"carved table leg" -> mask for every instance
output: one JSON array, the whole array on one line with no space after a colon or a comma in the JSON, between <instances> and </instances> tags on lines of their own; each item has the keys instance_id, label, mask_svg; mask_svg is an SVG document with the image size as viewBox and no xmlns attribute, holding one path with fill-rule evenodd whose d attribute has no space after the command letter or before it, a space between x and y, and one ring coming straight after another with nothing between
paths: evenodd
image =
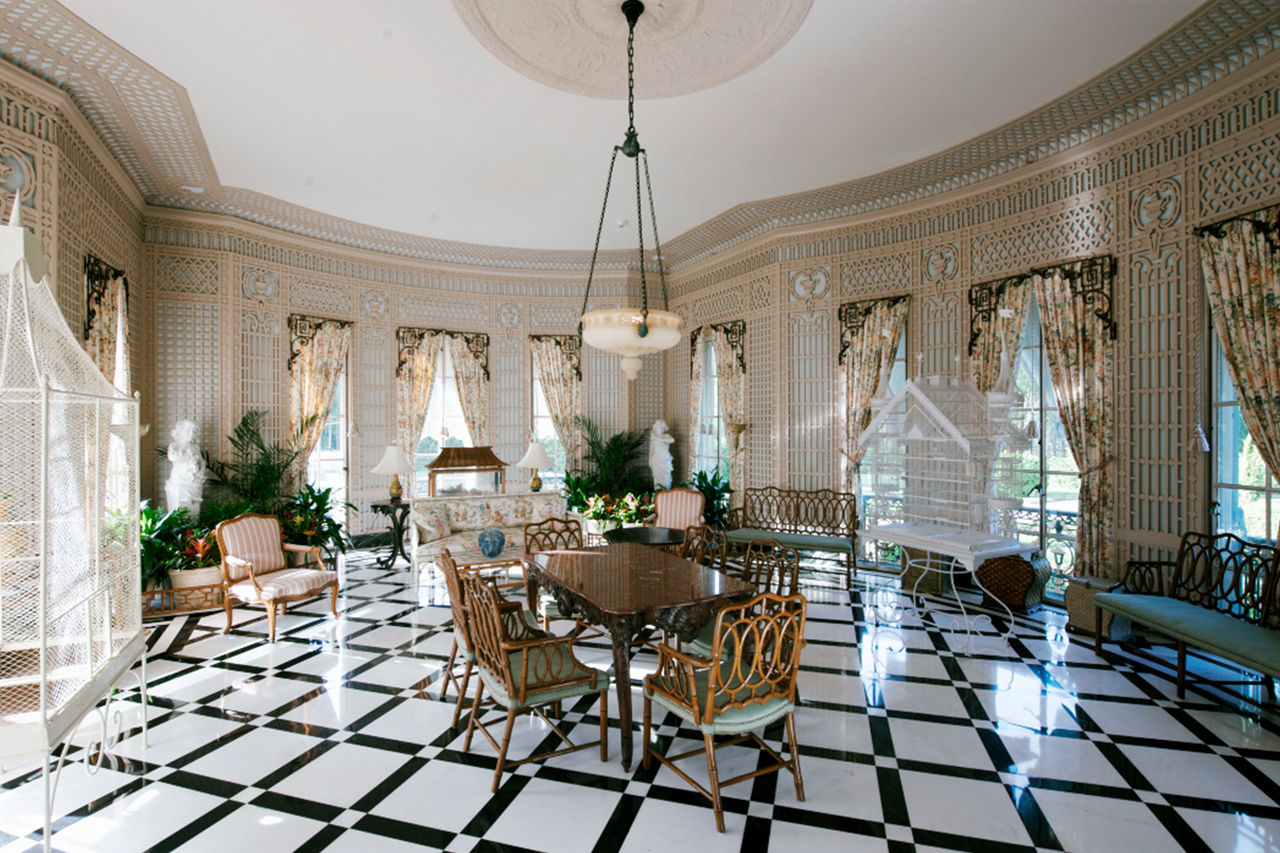
<instances>
[{"instance_id":1,"label":"carved table leg","mask_svg":"<svg viewBox=\"0 0 1280 853\"><path fill-rule=\"evenodd\" d=\"M622 764L625 770L631 770L633 757L633 741L630 668L631 658L631 638L619 630L611 634L613 651L614 671L617 692L620 735L620 748Z\"/></svg>"}]
</instances>

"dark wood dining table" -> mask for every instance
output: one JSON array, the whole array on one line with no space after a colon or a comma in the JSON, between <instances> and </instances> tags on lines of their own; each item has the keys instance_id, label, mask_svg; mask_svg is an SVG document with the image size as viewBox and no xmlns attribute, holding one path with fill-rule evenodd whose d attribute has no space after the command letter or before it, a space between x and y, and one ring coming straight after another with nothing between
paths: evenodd
<instances>
[{"instance_id":1,"label":"dark wood dining table","mask_svg":"<svg viewBox=\"0 0 1280 853\"><path fill-rule=\"evenodd\" d=\"M674 546L683 545L685 534L684 529L646 526L616 528L608 530L603 533L604 539L610 543L632 543L651 546Z\"/></svg>"},{"instance_id":2,"label":"dark wood dining table","mask_svg":"<svg viewBox=\"0 0 1280 853\"><path fill-rule=\"evenodd\" d=\"M643 640L655 629L666 631L686 641L693 639L722 605L751 598L756 592L755 585L645 545L621 543L573 551L548 551L524 555L526 584L530 602L536 600L538 586L552 594L563 614L603 628L611 637L620 723L620 742L623 767L630 770L633 756L631 689L631 651L633 644Z\"/></svg>"}]
</instances>

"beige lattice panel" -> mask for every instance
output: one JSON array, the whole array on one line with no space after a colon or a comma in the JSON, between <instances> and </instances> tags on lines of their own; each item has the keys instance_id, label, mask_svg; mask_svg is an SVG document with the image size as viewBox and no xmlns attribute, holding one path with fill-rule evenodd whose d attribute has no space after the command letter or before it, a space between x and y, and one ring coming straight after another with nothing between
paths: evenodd
<instances>
[{"instance_id":1,"label":"beige lattice panel","mask_svg":"<svg viewBox=\"0 0 1280 853\"><path fill-rule=\"evenodd\" d=\"M363 509L368 500L386 498L390 484L385 476L372 474L386 447L395 440L395 373L397 358L393 329L388 326L357 326L353 334L352 354L349 362L350 394L352 412L348 427L349 447L349 484L353 502Z\"/></svg>"},{"instance_id":2,"label":"beige lattice panel","mask_svg":"<svg viewBox=\"0 0 1280 853\"><path fill-rule=\"evenodd\" d=\"M834 439L833 396L834 353L831 338L832 319L828 310L818 310L810 313L789 315L786 353L789 372L786 391L787 421L785 452L787 460L786 487L800 489L831 488L837 480L832 449Z\"/></svg>"},{"instance_id":3,"label":"beige lattice panel","mask_svg":"<svg viewBox=\"0 0 1280 853\"><path fill-rule=\"evenodd\" d=\"M222 386L220 366L222 329L220 308L217 304L157 301L155 305L156 425L157 441L164 442L175 423L186 418L197 425L196 442L203 448L212 450L218 447L221 438L220 403L225 397L228 405L240 413L245 409L237 391ZM167 463L161 472L161 476L167 475Z\"/></svg>"},{"instance_id":4,"label":"beige lattice panel","mask_svg":"<svg viewBox=\"0 0 1280 853\"><path fill-rule=\"evenodd\" d=\"M770 315L747 320L745 334L747 381L748 430L742 438L746 448L745 468L748 487L762 487L777 483L778 456L774 450L775 437L779 434L779 408L775 403L778 390L774 381L775 318Z\"/></svg>"}]
</instances>

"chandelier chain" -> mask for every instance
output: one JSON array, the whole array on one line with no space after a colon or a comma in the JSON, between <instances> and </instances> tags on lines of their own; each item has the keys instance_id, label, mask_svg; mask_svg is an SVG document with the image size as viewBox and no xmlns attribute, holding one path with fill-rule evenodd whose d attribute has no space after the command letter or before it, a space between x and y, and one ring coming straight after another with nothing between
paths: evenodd
<instances>
[{"instance_id":1,"label":"chandelier chain","mask_svg":"<svg viewBox=\"0 0 1280 853\"><path fill-rule=\"evenodd\" d=\"M634 32L635 22L629 19L629 29L627 53L628 57L628 107L629 123L628 132L633 134L635 130L634 115Z\"/></svg>"},{"instance_id":2,"label":"chandelier chain","mask_svg":"<svg viewBox=\"0 0 1280 853\"><path fill-rule=\"evenodd\" d=\"M594 247L588 275L588 281L584 295L583 306L580 316L587 312L591 286L593 280L607 207L613 173L619 148L615 146L611 156L606 179L606 186L598 223ZM580 319L578 327L579 336L581 336L582 324Z\"/></svg>"},{"instance_id":3,"label":"chandelier chain","mask_svg":"<svg viewBox=\"0 0 1280 853\"><path fill-rule=\"evenodd\" d=\"M634 158L635 166L635 174L637 225L639 244L639 269L641 281L642 298L641 324L638 330L639 335L644 338L647 334L647 319L648 315L644 247L642 207L642 196L640 180L640 157Z\"/></svg>"},{"instance_id":4,"label":"chandelier chain","mask_svg":"<svg viewBox=\"0 0 1280 853\"><path fill-rule=\"evenodd\" d=\"M650 180L650 174L647 153L642 150L641 155L644 161L644 170L646 191L649 199L651 228L654 236L655 251L662 290L662 310L669 310L667 286L660 239L658 232L656 214ZM642 270L643 268L643 256L642 258Z\"/></svg>"}]
</instances>

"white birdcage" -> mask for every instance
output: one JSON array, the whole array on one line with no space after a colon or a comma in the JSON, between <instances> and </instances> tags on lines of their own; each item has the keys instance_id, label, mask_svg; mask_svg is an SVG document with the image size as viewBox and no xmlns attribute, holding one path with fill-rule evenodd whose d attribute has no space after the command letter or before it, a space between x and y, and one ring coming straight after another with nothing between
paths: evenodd
<instances>
[{"instance_id":1,"label":"white birdcage","mask_svg":"<svg viewBox=\"0 0 1280 853\"><path fill-rule=\"evenodd\" d=\"M107 381L70 330L49 287L39 241L22 227L17 203L9 226L0 228L0 435L5 445L0 460L0 760L43 752L45 780L45 847L49 846L49 818L58 775L50 776L50 760L60 744L67 744L91 709L98 708L100 718L93 755L109 744L107 712L99 704L139 658L144 661L138 691L145 695L145 645L141 619L138 504L139 404Z\"/></svg>"},{"instance_id":2,"label":"white birdcage","mask_svg":"<svg viewBox=\"0 0 1280 853\"><path fill-rule=\"evenodd\" d=\"M865 452L860 471L866 525L913 524L1006 536L1011 535L1012 507L1017 496L1017 481L1008 452L1022 436L1009 424L1010 395L983 394L969 384L947 376L934 376L908 381L893 397L873 402L873 416L858 443Z\"/></svg>"}]
</instances>

